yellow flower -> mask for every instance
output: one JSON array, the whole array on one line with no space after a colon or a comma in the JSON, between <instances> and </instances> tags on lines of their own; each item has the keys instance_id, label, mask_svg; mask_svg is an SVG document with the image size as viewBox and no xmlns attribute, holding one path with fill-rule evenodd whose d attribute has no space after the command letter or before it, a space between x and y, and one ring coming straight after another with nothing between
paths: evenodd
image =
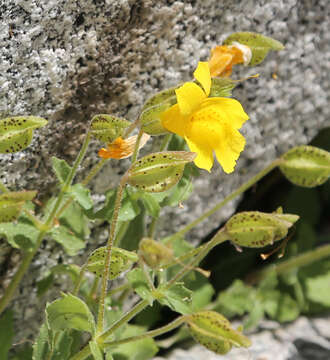
<instances>
[{"instance_id":1,"label":"yellow flower","mask_svg":"<svg viewBox=\"0 0 330 360\"><path fill-rule=\"evenodd\" d=\"M240 103L236 99L218 97L208 98L210 92L211 82L210 70L207 62L199 62L198 66L194 73L194 77L201 84L203 90L196 83L188 82L176 90L177 103L170 108L161 115L162 124L166 129L183 137L186 141L191 151L198 153L194 161L197 166L210 171L213 165L213 151L225 172L229 173L233 171L240 153L244 148L245 144L245 140L238 130L249 117L244 111Z\"/></svg>"},{"instance_id":2,"label":"yellow flower","mask_svg":"<svg viewBox=\"0 0 330 360\"><path fill-rule=\"evenodd\" d=\"M248 46L235 42L232 43L234 44L230 45L217 46L211 50L211 56L209 62L211 77L221 76L225 77L231 75L232 71L232 67L237 64L242 64L247 65L251 60L252 54L251 50Z\"/></svg>"},{"instance_id":3,"label":"yellow flower","mask_svg":"<svg viewBox=\"0 0 330 360\"><path fill-rule=\"evenodd\" d=\"M137 137L138 136L133 136L126 139L119 137L111 143L107 145L107 148L101 148L97 154L102 158L107 159L111 158L116 159L121 159L129 157L133 154ZM144 133L140 141L139 148L143 147L150 137L149 135Z\"/></svg>"}]
</instances>

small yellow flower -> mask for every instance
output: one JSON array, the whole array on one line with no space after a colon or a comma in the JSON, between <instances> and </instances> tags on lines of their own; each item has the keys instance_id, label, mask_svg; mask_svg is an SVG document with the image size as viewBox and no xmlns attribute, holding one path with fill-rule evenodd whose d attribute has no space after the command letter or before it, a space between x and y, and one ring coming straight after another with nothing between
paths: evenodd
<instances>
[{"instance_id":1,"label":"small yellow flower","mask_svg":"<svg viewBox=\"0 0 330 360\"><path fill-rule=\"evenodd\" d=\"M240 153L244 148L245 144L245 140L238 130L242 125L249 118L238 101L234 99L219 97L207 98L210 92L211 80L209 65L207 62L199 62L198 66L194 73L194 77L201 84L203 90L196 83L188 82L176 90L177 103L170 108L161 115L162 124L166 129L183 137L186 141L191 151L198 153L194 161L197 166L210 171L213 165L213 150L219 162L226 173L229 173L233 171Z\"/></svg>"},{"instance_id":2,"label":"small yellow flower","mask_svg":"<svg viewBox=\"0 0 330 360\"><path fill-rule=\"evenodd\" d=\"M111 158L116 159L123 159L132 156L137 138L137 136L133 136L126 139L119 137L111 143L107 145L107 148L101 148L97 154L102 158L107 159ZM148 134L143 134L140 141L139 148L143 147L150 137Z\"/></svg>"},{"instance_id":3,"label":"small yellow flower","mask_svg":"<svg viewBox=\"0 0 330 360\"><path fill-rule=\"evenodd\" d=\"M247 65L251 60L252 54L251 50L248 46L235 42L232 43L234 44L230 45L217 46L211 50L211 56L209 62L211 77L221 76L225 77L231 75L232 71L232 67L237 64L242 64Z\"/></svg>"}]
</instances>

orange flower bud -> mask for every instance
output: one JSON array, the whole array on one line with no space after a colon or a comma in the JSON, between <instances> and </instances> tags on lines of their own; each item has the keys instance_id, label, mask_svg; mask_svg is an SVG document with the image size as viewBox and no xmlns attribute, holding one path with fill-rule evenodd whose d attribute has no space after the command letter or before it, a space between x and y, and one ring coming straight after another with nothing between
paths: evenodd
<instances>
[{"instance_id":1,"label":"orange flower bud","mask_svg":"<svg viewBox=\"0 0 330 360\"><path fill-rule=\"evenodd\" d=\"M211 56L209 62L211 77L220 76L230 76L232 72L232 67L237 64L242 64L246 65L250 62L252 54L249 47L236 42L230 45L217 46L211 50Z\"/></svg>"},{"instance_id":2,"label":"orange flower bud","mask_svg":"<svg viewBox=\"0 0 330 360\"><path fill-rule=\"evenodd\" d=\"M126 139L119 137L111 143L107 145L107 148L101 148L97 154L102 158L107 159L111 158L116 159L123 159L129 157L133 154L135 145L138 136L133 136ZM143 147L150 137L148 134L143 134L140 141L139 148Z\"/></svg>"}]
</instances>

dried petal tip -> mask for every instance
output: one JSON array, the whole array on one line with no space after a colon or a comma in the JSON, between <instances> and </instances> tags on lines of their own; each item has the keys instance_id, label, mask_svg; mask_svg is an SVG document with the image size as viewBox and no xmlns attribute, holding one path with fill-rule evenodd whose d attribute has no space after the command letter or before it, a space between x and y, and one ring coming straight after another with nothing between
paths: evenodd
<instances>
[{"instance_id":1,"label":"dried petal tip","mask_svg":"<svg viewBox=\"0 0 330 360\"><path fill-rule=\"evenodd\" d=\"M119 137L114 141L112 143L108 144L107 148L101 148L97 154L102 158L107 159L111 158L116 159L123 159L132 156L137 138L137 136L133 136L126 139ZM150 137L148 134L143 134L139 145L139 149L143 147L146 143Z\"/></svg>"}]
</instances>

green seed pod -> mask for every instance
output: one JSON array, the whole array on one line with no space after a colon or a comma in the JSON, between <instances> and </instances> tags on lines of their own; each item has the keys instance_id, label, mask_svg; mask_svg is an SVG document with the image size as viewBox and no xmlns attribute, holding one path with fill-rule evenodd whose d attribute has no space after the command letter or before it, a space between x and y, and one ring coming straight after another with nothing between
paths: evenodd
<instances>
[{"instance_id":1,"label":"green seed pod","mask_svg":"<svg viewBox=\"0 0 330 360\"><path fill-rule=\"evenodd\" d=\"M137 254L120 248L112 247L111 253L110 270L109 275L109 279L112 280L119 276L123 272L129 269L133 264L133 263L137 262L138 258ZM92 252L88 259L87 264L87 270L93 272L97 276L102 277L106 255L106 247L100 247Z\"/></svg>"},{"instance_id":2,"label":"green seed pod","mask_svg":"<svg viewBox=\"0 0 330 360\"><path fill-rule=\"evenodd\" d=\"M127 128L132 124L128 120L110 115L104 114L101 114L94 116L91 122L91 130L90 132L93 137L101 141L106 143L110 143L114 141L118 137L122 136L126 128Z\"/></svg>"},{"instance_id":3,"label":"green seed pod","mask_svg":"<svg viewBox=\"0 0 330 360\"><path fill-rule=\"evenodd\" d=\"M188 328L190 333L196 341L208 349L218 354L222 355L227 353L231 350L232 346L239 347L248 347L252 344L249 339L243 335L240 331L232 329L229 321L222 315L213 311L203 311L187 316L187 320Z\"/></svg>"},{"instance_id":4,"label":"green seed pod","mask_svg":"<svg viewBox=\"0 0 330 360\"><path fill-rule=\"evenodd\" d=\"M25 201L32 200L36 195L37 191L24 191L20 192L8 192L0 195L0 223L4 222L8 222L16 220L19 216L22 208L25 202Z\"/></svg>"},{"instance_id":5,"label":"green seed pod","mask_svg":"<svg viewBox=\"0 0 330 360\"><path fill-rule=\"evenodd\" d=\"M11 117L0 120L0 153L12 153L17 152L23 150L28 147L32 140L33 134L33 130L37 128L45 126L47 124L47 120L38 117L30 116L19 116L17 117Z\"/></svg>"},{"instance_id":6,"label":"green seed pod","mask_svg":"<svg viewBox=\"0 0 330 360\"><path fill-rule=\"evenodd\" d=\"M161 243L154 240L150 238L143 238L139 244L139 255L148 266L153 269L159 269L164 264L170 262L173 258L173 251L169 248Z\"/></svg>"},{"instance_id":7,"label":"green seed pod","mask_svg":"<svg viewBox=\"0 0 330 360\"><path fill-rule=\"evenodd\" d=\"M128 183L137 188L147 192L162 192L174 186L181 179L185 164L194 160L196 154L191 152L179 151L167 152L153 153L144 157L132 164L129 173Z\"/></svg>"},{"instance_id":8,"label":"green seed pod","mask_svg":"<svg viewBox=\"0 0 330 360\"><path fill-rule=\"evenodd\" d=\"M265 58L270 50L274 50L276 51L283 50L284 46L280 42L269 37L267 37L261 34L250 32L239 32L231 35L224 41L223 45L230 45L236 42L247 46L251 49L252 53L252 57L248 65L253 66L260 64Z\"/></svg>"},{"instance_id":9,"label":"green seed pod","mask_svg":"<svg viewBox=\"0 0 330 360\"><path fill-rule=\"evenodd\" d=\"M276 213L270 214L254 211L249 212L242 212L235 215L225 224L225 232L233 243L239 246L257 248L270 245L286 236L290 227L299 219L299 216L291 214L278 214Z\"/></svg>"},{"instance_id":10,"label":"green seed pod","mask_svg":"<svg viewBox=\"0 0 330 360\"><path fill-rule=\"evenodd\" d=\"M323 184L330 176L330 153L324 150L311 146L299 146L290 150L282 156L282 162L279 167L282 172L289 181L299 186L306 187L314 187Z\"/></svg>"},{"instance_id":11,"label":"green seed pod","mask_svg":"<svg viewBox=\"0 0 330 360\"><path fill-rule=\"evenodd\" d=\"M144 104L139 121L140 121L141 127L144 132L150 135L160 135L168 133L168 132L162 125L160 118L161 114L177 102L175 92L175 88L171 88L158 93L152 97Z\"/></svg>"}]
</instances>

